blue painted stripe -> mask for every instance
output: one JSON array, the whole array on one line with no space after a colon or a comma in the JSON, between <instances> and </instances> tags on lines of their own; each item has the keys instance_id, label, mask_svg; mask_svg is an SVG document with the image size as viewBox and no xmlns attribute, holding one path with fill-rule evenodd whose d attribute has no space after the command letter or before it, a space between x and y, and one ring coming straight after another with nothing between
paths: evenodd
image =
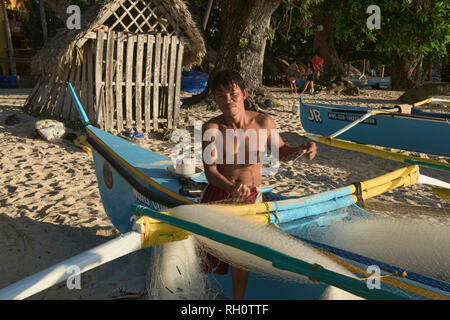
<instances>
[{"instance_id":1,"label":"blue painted stripe","mask_svg":"<svg viewBox=\"0 0 450 320\"><path fill-rule=\"evenodd\" d=\"M278 221L282 224L306 217L315 216L324 213L347 207L354 204L354 199L351 195L317 203L314 201L310 206L304 206L292 209L285 209L274 213L270 213L271 217L274 221Z\"/></svg>"},{"instance_id":2,"label":"blue painted stripe","mask_svg":"<svg viewBox=\"0 0 450 320\"><path fill-rule=\"evenodd\" d=\"M314 205L320 203L326 202L330 200L335 200L341 197L347 196L352 194L352 189L348 186L333 190L320 193L304 197L294 200L289 200L277 202L272 203L274 212L300 208Z\"/></svg>"},{"instance_id":3,"label":"blue painted stripe","mask_svg":"<svg viewBox=\"0 0 450 320\"><path fill-rule=\"evenodd\" d=\"M89 124L89 120L78 98L70 82L69 81L68 86L69 90L74 101L79 114L83 125L85 125Z\"/></svg>"},{"instance_id":4,"label":"blue painted stripe","mask_svg":"<svg viewBox=\"0 0 450 320\"><path fill-rule=\"evenodd\" d=\"M296 235L292 235L295 237L310 244L315 247L335 254L344 258L350 259L354 261L362 263L366 265L375 265L379 266L382 270L390 273L407 271L407 275L406 278L415 281L425 284L432 287L440 289L445 291L450 292L450 284L444 281L439 280L426 276L392 265L373 259L353 253L348 251L324 244L311 240Z\"/></svg>"}]
</instances>

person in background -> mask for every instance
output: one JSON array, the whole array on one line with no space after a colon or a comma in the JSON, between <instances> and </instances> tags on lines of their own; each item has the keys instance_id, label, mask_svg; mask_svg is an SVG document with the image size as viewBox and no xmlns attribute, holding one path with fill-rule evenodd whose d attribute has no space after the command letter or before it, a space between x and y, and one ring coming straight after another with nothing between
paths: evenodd
<instances>
[{"instance_id":1,"label":"person in background","mask_svg":"<svg viewBox=\"0 0 450 320\"><path fill-rule=\"evenodd\" d=\"M308 63L307 76L306 82L304 87L300 95L303 95L306 90L310 84L310 93L313 94L314 92L314 76L315 72L314 67L312 61L309 61Z\"/></svg>"},{"instance_id":2,"label":"person in background","mask_svg":"<svg viewBox=\"0 0 450 320\"><path fill-rule=\"evenodd\" d=\"M297 64L296 60L292 60L294 61L289 65L288 72L288 79L291 91L291 94L297 94L297 91L296 80L301 74L301 73Z\"/></svg>"}]
</instances>

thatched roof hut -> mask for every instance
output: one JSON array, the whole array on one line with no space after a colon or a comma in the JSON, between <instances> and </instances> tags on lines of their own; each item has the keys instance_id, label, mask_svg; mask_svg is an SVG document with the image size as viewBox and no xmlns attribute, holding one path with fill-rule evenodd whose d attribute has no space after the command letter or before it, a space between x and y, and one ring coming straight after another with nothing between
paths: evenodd
<instances>
[{"instance_id":1,"label":"thatched roof hut","mask_svg":"<svg viewBox=\"0 0 450 320\"><path fill-rule=\"evenodd\" d=\"M180 0L138 0L134 1L124 0L105 0L89 8L81 17L81 29L60 29L56 35L32 58L32 72L36 75L45 75L49 76L60 71L68 65L72 65L72 60L79 65L83 56L83 46L86 40L86 35L97 27L104 25L109 30L137 33L175 35L185 38L189 41L185 44L183 59L183 66L188 69L193 66L200 65L202 60L206 53L205 45L202 34L197 23L193 18L184 1ZM131 10L125 6L127 2L131 4L136 3ZM134 18L133 13L139 15L134 23L130 23ZM145 17L146 21L142 21Z\"/></svg>"},{"instance_id":2,"label":"thatched roof hut","mask_svg":"<svg viewBox=\"0 0 450 320\"><path fill-rule=\"evenodd\" d=\"M180 105L179 95L182 69L201 64L206 52L202 34L184 2L180 0L106 0L87 10L81 17L81 29L62 29L33 57L32 70L40 79L25 105L25 110L34 114L59 119L70 125L78 122L78 116L67 88L67 82L71 82L82 102L92 123L107 131L120 131L133 127L144 131L157 130L160 124L169 128L176 127Z\"/></svg>"}]
</instances>

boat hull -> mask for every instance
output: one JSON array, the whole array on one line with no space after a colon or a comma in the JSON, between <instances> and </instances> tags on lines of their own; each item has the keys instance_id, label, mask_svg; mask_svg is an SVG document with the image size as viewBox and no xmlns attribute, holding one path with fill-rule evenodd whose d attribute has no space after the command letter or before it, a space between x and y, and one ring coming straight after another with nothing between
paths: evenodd
<instances>
[{"instance_id":1,"label":"boat hull","mask_svg":"<svg viewBox=\"0 0 450 320\"><path fill-rule=\"evenodd\" d=\"M373 86L377 85L381 87L387 87L391 85L391 77L370 77L359 79L361 78L355 77L350 77L349 79L354 85L359 86Z\"/></svg>"},{"instance_id":2,"label":"boat hull","mask_svg":"<svg viewBox=\"0 0 450 320\"><path fill-rule=\"evenodd\" d=\"M103 142L95 148L103 148L107 155L92 148L95 170L102 202L109 219L122 234L131 231L132 224L130 220L134 214L131 210L133 204L146 206L153 210L162 211L174 206L182 204L180 199L175 199L137 174L141 171L147 179L151 177L153 182L160 183L171 192L177 193L181 186L176 178L172 177L166 169L170 159L134 145L127 141L92 127L91 135L88 139L92 145L97 139ZM155 251L160 253L153 270L157 270L159 278L166 279L166 285L159 288L161 292L151 294L158 298L171 299L186 298L175 292L187 291L186 284L186 274L179 271L192 269L192 265L199 264L191 256L193 243L192 238L171 243L158 245L158 248L151 247L147 249L151 255L155 255ZM310 299L319 299L323 297L332 298L332 292L337 291L340 297L348 293L325 284L304 283L279 279L273 279L250 272L248 282L245 299L279 299L283 300ZM215 291L219 292L220 297L226 299L232 299L231 274L229 269L226 275L210 274L205 275ZM145 163L134 163L137 152L142 152L141 158L148 159ZM198 199L194 198L185 198L185 202L195 203ZM138 191L142 186L148 191L145 195ZM133 165L136 170L132 171L128 165ZM355 296L348 294L351 298Z\"/></svg>"},{"instance_id":3,"label":"boat hull","mask_svg":"<svg viewBox=\"0 0 450 320\"><path fill-rule=\"evenodd\" d=\"M345 132L338 136L339 139L350 141L362 144L368 144L424 153L445 156L450 156L450 145L448 141L450 137L450 126L447 119L443 117L427 116L424 112L420 115L407 115L396 113L389 114L380 114L372 116ZM341 106L307 103L300 103L300 120L305 131L322 136L329 136L356 120L367 113L368 109L363 107Z\"/></svg>"}]
</instances>

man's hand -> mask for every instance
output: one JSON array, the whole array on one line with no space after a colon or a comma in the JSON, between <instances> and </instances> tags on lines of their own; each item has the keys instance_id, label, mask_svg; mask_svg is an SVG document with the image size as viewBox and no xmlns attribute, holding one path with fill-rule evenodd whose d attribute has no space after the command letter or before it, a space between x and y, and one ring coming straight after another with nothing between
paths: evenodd
<instances>
[{"instance_id":1,"label":"man's hand","mask_svg":"<svg viewBox=\"0 0 450 320\"><path fill-rule=\"evenodd\" d=\"M313 142L308 142L296 147L290 147L286 145L285 146L282 154L280 149L280 160L287 161L289 161L297 158L301 156L305 157L309 160L311 160L316 156L317 150L316 144Z\"/></svg>"},{"instance_id":2,"label":"man's hand","mask_svg":"<svg viewBox=\"0 0 450 320\"><path fill-rule=\"evenodd\" d=\"M303 144L299 147L302 147L304 152L304 156L309 160L312 160L316 156L317 150L316 144L313 142L308 142Z\"/></svg>"},{"instance_id":3,"label":"man's hand","mask_svg":"<svg viewBox=\"0 0 450 320\"><path fill-rule=\"evenodd\" d=\"M247 186L243 184L239 184L237 185L236 185L234 190L232 193L232 197L236 202L241 203L245 202L250 196L251 194L251 187Z\"/></svg>"}]
</instances>

